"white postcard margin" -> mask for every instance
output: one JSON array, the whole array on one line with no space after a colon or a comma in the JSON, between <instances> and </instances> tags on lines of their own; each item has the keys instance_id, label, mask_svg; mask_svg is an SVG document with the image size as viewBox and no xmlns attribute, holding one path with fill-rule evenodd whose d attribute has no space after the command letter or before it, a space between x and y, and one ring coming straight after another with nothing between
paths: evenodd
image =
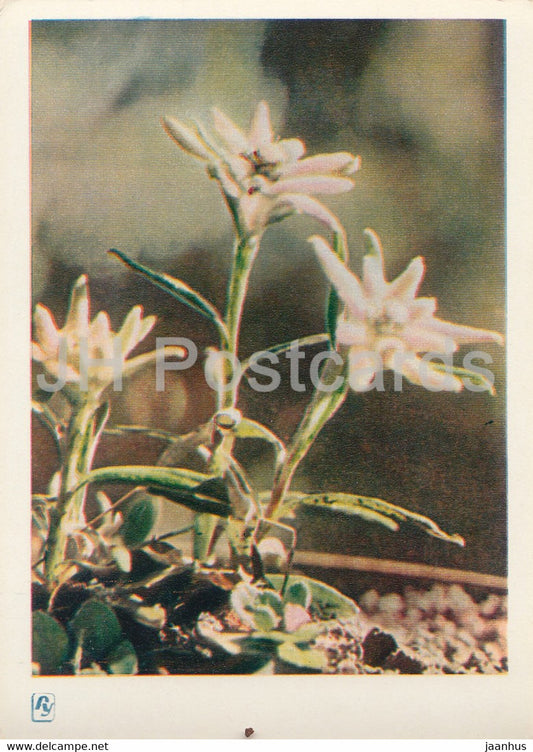
<instances>
[{"instance_id":1,"label":"white postcard margin","mask_svg":"<svg viewBox=\"0 0 533 752\"><path fill-rule=\"evenodd\" d=\"M228 0L223 5L207 0L182 0L175 2L112 0L37 0L6 3L0 11L0 151L1 263L0 332L3 360L0 370L1 487L0 570L0 738L133 739L241 738L246 727L255 728L254 738L443 739L531 739L533 726L533 519L530 489L533 485L531 441L533 359L530 348L532 326L533 150L533 5L525 0L481 0L432 2L332 0L325 5L315 0L271 0L265 7L241 0ZM30 456L29 412L30 314L29 70L28 53L29 20L43 18L501 18L507 21L508 357L509 492L510 668L507 676L438 676L108 677L30 677L29 542ZM35 690L55 694L57 713L52 724L31 723L30 700Z\"/></svg>"}]
</instances>

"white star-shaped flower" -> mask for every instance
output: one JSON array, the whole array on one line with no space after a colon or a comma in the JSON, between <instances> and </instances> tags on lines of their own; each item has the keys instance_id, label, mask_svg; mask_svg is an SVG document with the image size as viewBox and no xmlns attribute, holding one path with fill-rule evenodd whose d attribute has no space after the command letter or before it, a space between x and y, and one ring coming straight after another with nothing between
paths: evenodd
<instances>
[{"instance_id":1,"label":"white star-shaped flower","mask_svg":"<svg viewBox=\"0 0 533 752\"><path fill-rule=\"evenodd\" d=\"M163 117L162 124L169 136L184 150L207 163L210 174L218 180L225 195L237 202L240 219L248 232L259 232L271 222L291 213L303 213L312 215L338 232L338 221L328 210L311 196L315 194L333 194L351 190L354 185L351 175L360 167L360 159L347 152L341 152L304 157L306 145L299 139L277 139L273 133L268 105L261 101L255 110L248 133L243 132L234 122L218 109L213 111L215 137L209 136L199 125L189 126L172 117Z\"/></svg>"},{"instance_id":2,"label":"white star-shaped flower","mask_svg":"<svg viewBox=\"0 0 533 752\"><path fill-rule=\"evenodd\" d=\"M503 344L503 337L497 332L452 323L435 317L437 302L435 298L416 297L425 272L423 257L415 257L400 276L389 283L385 276L380 241L372 230L365 230L374 250L363 258L363 274L361 280L346 267L323 238L314 235L310 240L324 271L345 307L337 323L336 336L338 346L348 350L350 384L355 391L365 391L373 382L379 369L391 369L401 374L411 382L433 390L461 391L464 382L458 376L443 369L441 365L419 356L424 353L445 355L456 351L461 344L488 342Z\"/></svg>"},{"instance_id":3,"label":"white star-shaped flower","mask_svg":"<svg viewBox=\"0 0 533 752\"><path fill-rule=\"evenodd\" d=\"M127 360L128 355L147 335L155 324L156 316L143 317L141 305L131 308L118 334L112 331L108 313L101 312L90 322L87 276L83 275L78 278L73 288L66 320L62 329L58 328L52 314L48 308L40 304L36 306L34 316L35 340L32 344L32 358L42 364L47 372L77 390L83 382L81 374L84 353L87 357L87 391L98 397L114 380L116 371L115 364L120 365L121 375L128 375L155 358L153 351ZM105 358L109 363L97 363Z\"/></svg>"}]
</instances>

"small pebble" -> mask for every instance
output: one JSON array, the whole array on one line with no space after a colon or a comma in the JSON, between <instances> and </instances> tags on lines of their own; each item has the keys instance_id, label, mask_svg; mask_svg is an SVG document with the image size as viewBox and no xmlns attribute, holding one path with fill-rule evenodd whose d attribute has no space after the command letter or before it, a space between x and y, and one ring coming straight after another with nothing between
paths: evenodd
<instances>
[{"instance_id":1,"label":"small pebble","mask_svg":"<svg viewBox=\"0 0 533 752\"><path fill-rule=\"evenodd\" d=\"M394 593L390 593L382 597L379 602L379 610L380 612L392 615L393 614L399 614L403 610L404 604L403 598L398 594Z\"/></svg>"},{"instance_id":2,"label":"small pebble","mask_svg":"<svg viewBox=\"0 0 533 752\"><path fill-rule=\"evenodd\" d=\"M379 594L374 588L364 593L358 601L359 605L363 608L364 611L370 614L374 613L377 609L379 605L380 599Z\"/></svg>"}]
</instances>

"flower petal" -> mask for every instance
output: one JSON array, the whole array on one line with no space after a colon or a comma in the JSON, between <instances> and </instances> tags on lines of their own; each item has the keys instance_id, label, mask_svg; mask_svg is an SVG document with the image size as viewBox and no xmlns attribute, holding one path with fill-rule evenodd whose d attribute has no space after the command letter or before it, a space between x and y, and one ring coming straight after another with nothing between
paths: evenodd
<instances>
[{"instance_id":1,"label":"flower petal","mask_svg":"<svg viewBox=\"0 0 533 752\"><path fill-rule=\"evenodd\" d=\"M132 308L125 319L119 333L118 331L117 336L121 341L121 350L124 357L134 348L139 341L139 337L141 329L142 309L141 305L137 305Z\"/></svg>"},{"instance_id":2,"label":"flower petal","mask_svg":"<svg viewBox=\"0 0 533 752\"><path fill-rule=\"evenodd\" d=\"M173 117L166 116L161 119L161 123L166 133L183 149L190 154L202 160L207 161L216 156L196 132L192 129Z\"/></svg>"},{"instance_id":3,"label":"flower petal","mask_svg":"<svg viewBox=\"0 0 533 752\"><path fill-rule=\"evenodd\" d=\"M493 331L467 326L460 325L438 319L439 318L433 318L424 324L432 330L450 338L459 344L481 342L494 342L500 345L504 345L504 340L501 334Z\"/></svg>"},{"instance_id":4,"label":"flower petal","mask_svg":"<svg viewBox=\"0 0 533 752\"><path fill-rule=\"evenodd\" d=\"M399 297L406 299L414 299L418 289L422 281L425 271L425 267L423 258L419 256L412 260L402 274L401 274L389 284L389 296Z\"/></svg>"},{"instance_id":5,"label":"flower petal","mask_svg":"<svg viewBox=\"0 0 533 752\"><path fill-rule=\"evenodd\" d=\"M38 362L43 362L47 360L48 356L38 344L32 342L32 359Z\"/></svg>"},{"instance_id":6,"label":"flower petal","mask_svg":"<svg viewBox=\"0 0 533 752\"><path fill-rule=\"evenodd\" d=\"M253 170L252 163L241 156L237 156L228 154L223 155L223 161L226 166L231 177L238 183L242 183L253 174Z\"/></svg>"},{"instance_id":7,"label":"flower petal","mask_svg":"<svg viewBox=\"0 0 533 752\"><path fill-rule=\"evenodd\" d=\"M217 133L226 147L233 153L246 153L253 151L249 140L243 132L233 121L217 108L213 108L213 112L214 126Z\"/></svg>"},{"instance_id":8,"label":"flower petal","mask_svg":"<svg viewBox=\"0 0 533 752\"><path fill-rule=\"evenodd\" d=\"M298 214L304 214L313 217L322 223L330 230L335 233L344 234L343 228L336 216L330 210L317 200L310 196L299 194L283 194L276 201L275 208L287 206L293 209Z\"/></svg>"},{"instance_id":9,"label":"flower petal","mask_svg":"<svg viewBox=\"0 0 533 752\"><path fill-rule=\"evenodd\" d=\"M124 358L144 339L155 324L156 320L155 316L142 317L142 306L138 305L131 309L126 318L121 329L117 335L121 341L121 350Z\"/></svg>"},{"instance_id":10,"label":"flower petal","mask_svg":"<svg viewBox=\"0 0 533 752\"><path fill-rule=\"evenodd\" d=\"M433 367L431 361L426 361L413 355L400 352L396 352L394 358L393 369L407 378L410 382L435 391L453 391L458 392L463 389L463 383L458 377L440 371Z\"/></svg>"},{"instance_id":11,"label":"flower petal","mask_svg":"<svg viewBox=\"0 0 533 752\"><path fill-rule=\"evenodd\" d=\"M40 304L36 304L34 315L35 335L37 342L42 350L49 355L56 354L59 346L59 335L56 323L49 309Z\"/></svg>"},{"instance_id":12,"label":"flower petal","mask_svg":"<svg viewBox=\"0 0 533 752\"><path fill-rule=\"evenodd\" d=\"M343 318L339 320L336 329L336 337L337 341L340 345L351 346L362 346L368 343L368 334L366 324Z\"/></svg>"},{"instance_id":13,"label":"flower petal","mask_svg":"<svg viewBox=\"0 0 533 752\"><path fill-rule=\"evenodd\" d=\"M99 358L105 358L109 359L113 357L114 352L113 343L113 336L110 322L108 314L102 311L98 313L90 325L89 342L89 356L94 359Z\"/></svg>"},{"instance_id":14,"label":"flower petal","mask_svg":"<svg viewBox=\"0 0 533 752\"><path fill-rule=\"evenodd\" d=\"M313 246L319 260L330 282L336 290L340 298L347 307L350 314L357 319L365 319L367 305L359 279L343 264L324 239L319 236L313 236L308 239Z\"/></svg>"},{"instance_id":15,"label":"flower petal","mask_svg":"<svg viewBox=\"0 0 533 752\"><path fill-rule=\"evenodd\" d=\"M274 182L262 180L255 178L253 182L257 182L257 187L265 193L272 194L290 193L315 194L335 194L351 190L354 186L354 182L350 178L331 176L303 176L291 178L282 178Z\"/></svg>"},{"instance_id":16,"label":"flower petal","mask_svg":"<svg viewBox=\"0 0 533 752\"><path fill-rule=\"evenodd\" d=\"M141 320L141 327L138 339L136 344L140 343L154 327L158 318L154 315L149 315Z\"/></svg>"},{"instance_id":17,"label":"flower petal","mask_svg":"<svg viewBox=\"0 0 533 752\"><path fill-rule=\"evenodd\" d=\"M447 353L455 352L457 347L452 339L436 332L427 329L424 325L408 325L402 329L401 338L405 343L409 349L416 353L422 352Z\"/></svg>"},{"instance_id":18,"label":"flower petal","mask_svg":"<svg viewBox=\"0 0 533 752\"><path fill-rule=\"evenodd\" d=\"M378 353L368 350L364 347L351 347L348 354L349 370L349 383L351 388L357 392L363 392L368 390L378 372L382 367L381 359Z\"/></svg>"},{"instance_id":19,"label":"flower petal","mask_svg":"<svg viewBox=\"0 0 533 752\"><path fill-rule=\"evenodd\" d=\"M253 115L250 128L249 141L254 150L260 150L264 146L272 143L273 139L273 135L268 104L264 101L259 102Z\"/></svg>"},{"instance_id":20,"label":"flower petal","mask_svg":"<svg viewBox=\"0 0 533 752\"><path fill-rule=\"evenodd\" d=\"M281 157L280 161L286 163L294 162L300 159L305 154L306 148L304 143L299 139L294 138L292 139L283 139L272 146L276 146L279 150ZM266 153L264 158L268 159Z\"/></svg>"},{"instance_id":21,"label":"flower petal","mask_svg":"<svg viewBox=\"0 0 533 752\"><path fill-rule=\"evenodd\" d=\"M360 163L360 159L347 152L338 152L336 153L315 155L298 161L292 164L282 167L281 174L284 178L305 175L329 175L327 174L348 175L359 169Z\"/></svg>"},{"instance_id":22,"label":"flower petal","mask_svg":"<svg viewBox=\"0 0 533 752\"><path fill-rule=\"evenodd\" d=\"M88 336L89 326L89 309L88 286L88 280L86 275L81 275L77 280L72 290L68 312L65 324L62 331L68 336L72 336L79 340L79 337Z\"/></svg>"},{"instance_id":23,"label":"flower petal","mask_svg":"<svg viewBox=\"0 0 533 752\"><path fill-rule=\"evenodd\" d=\"M244 194L238 183L228 171L227 168L221 165L216 166L212 164L210 173L212 177L218 180L223 191L227 196L233 199L238 199Z\"/></svg>"},{"instance_id":24,"label":"flower petal","mask_svg":"<svg viewBox=\"0 0 533 752\"><path fill-rule=\"evenodd\" d=\"M409 303L409 310L411 318L422 318L432 316L437 309L437 303L436 298L424 297L420 297Z\"/></svg>"},{"instance_id":25,"label":"flower petal","mask_svg":"<svg viewBox=\"0 0 533 752\"><path fill-rule=\"evenodd\" d=\"M249 231L258 231L265 227L268 221L272 207L274 206L273 199L268 197L259 192L254 192L250 194L246 193L240 198L239 207L244 224Z\"/></svg>"},{"instance_id":26,"label":"flower petal","mask_svg":"<svg viewBox=\"0 0 533 752\"><path fill-rule=\"evenodd\" d=\"M362 282L365 294L375 302L380 299L385 295L387 284L384 275L383 264L382 259L374 255L365 255L363 259L363 275Z\"/></svg>"}]
</instances>

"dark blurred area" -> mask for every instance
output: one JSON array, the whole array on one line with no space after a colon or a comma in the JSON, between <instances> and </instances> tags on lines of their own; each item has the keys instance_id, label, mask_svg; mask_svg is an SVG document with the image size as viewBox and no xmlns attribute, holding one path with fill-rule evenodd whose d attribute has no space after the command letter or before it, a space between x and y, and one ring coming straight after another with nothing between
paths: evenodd
<instances>
[{"instance_id":1,"label":"dark blurred area","mask_svg":"<svg viewBox=\"0 0 533 752\"><path fill-rule=\"evenodd\" d=\"M223 309L232 242L230 221L215 184L207 179L200 164L180 151L163 132L158 119L165 114L209 122L211 107L217 106L245 128L257 100L268 100L279 135L305 139L309 154L347 149L363 157L353 192L325 199L347 228L353 270L360 272L363 228L372 227L382 237L389 279L399 274L414 255L424 255L428 271L420 294L437 296L442 319L505 331L504 124L504 24L499 21L280 20L274 21L43 21L32 23L32 139L33 299L48 305L62 325L72 283L80 273L88 271L93 313L107 309L116 331L130 308L139 302L159 319L155 329L138 352L154 347L155 336L186 336L197 344L200 354L216 340L206 321L124 268L105 253L112 246L157 269L181 278ZM294 480L296 489L356 492L385 499L434 518L445 531L460 533L467 541L464 550L412 532L391 533L359 520L308 512L297 520L299 547L423 562L500 574L506 571L505 371L502 352L488 345L498 395L435 393L405 383L400 394L386 378L387 391L353 395L322 433ZM319 229L311 219L293 218L268 231L252 277L241 337L242 356L289 339L322 331L326 283L305 239ZM185 374L168 374L166 392L157 395L151 369L134 376L113 404L113 422L142 424L182 433L210 417L214 397L204 382L200 363ZM247 415L260 420L288 439L310 395L288 389L288 364L282 364L282 386L272 394L260 394L243 385L240 407ZM108 464L154 461L158 448L106 437L97 463ZM253 442L238 451L260 489L271 482L271 450ZM56 460L44 430L37 426L34 439L35 485L40 492ZM159 525L172 524L164 512Z\"/></svg>"}]
</instances>

